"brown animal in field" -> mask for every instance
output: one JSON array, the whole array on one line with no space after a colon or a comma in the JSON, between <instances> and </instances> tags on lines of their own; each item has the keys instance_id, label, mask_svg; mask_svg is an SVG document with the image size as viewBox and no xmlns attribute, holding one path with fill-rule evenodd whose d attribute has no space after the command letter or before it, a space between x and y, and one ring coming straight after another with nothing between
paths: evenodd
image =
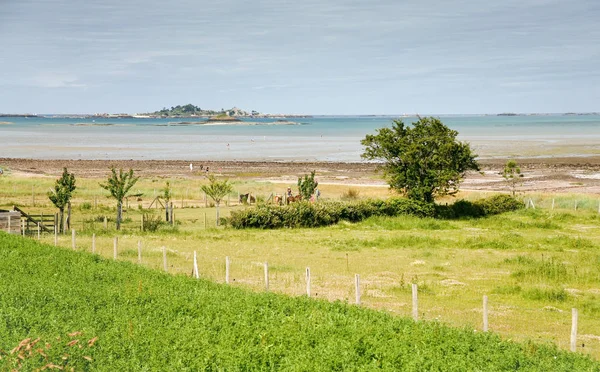
<instances>
[{"instance_id":1,"label":"brown animal in field","mask_svg":"<svg viewBox=\"0 0 600 372\"><path fill-rule=\"evenodd\" d=\"M283 199L281 195L275 195L273 200L276 205L282 205L283 203Z\"/></svg>"},{"instance_id":2,"label":"brown animal in field","mask_svg":"<svg viewBox=\"0 0 600 372\"><path fill-rule=\"evenodd\" d=\"M294 196L288 196L286 202L287 200L287 204L293 203L296 202L301 201L302 199L301 195L298 195Z\"/></svg>"},{"instance_id":3,"label":"brown animal in field","mask_svg":"<svg viewBox=\"0 0 600 372\"><path fill-rule=\"evenodd\" d=\"M243 204L248 204L256 203L256 198L249 193L245 193L247 194L240 194L239 198L239 202Z\"/></svg>"}]
</instances>

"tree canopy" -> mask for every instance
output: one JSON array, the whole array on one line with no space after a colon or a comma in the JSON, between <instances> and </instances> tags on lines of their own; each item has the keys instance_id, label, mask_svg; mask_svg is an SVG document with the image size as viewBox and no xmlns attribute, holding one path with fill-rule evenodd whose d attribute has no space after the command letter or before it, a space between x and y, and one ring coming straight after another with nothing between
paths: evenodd
<instances>
[{"instance_id":1,"label":"tree canopy","mask_svg":"<svg viewBox=\"0 0 600 372\"><path fill-rule=\"evenodd\" d=\"M75 177L73 173L69 173L66 167L65 167L62 174L60 178L56 180L54 187L48 194L49 199L59 210L60 214L59 219L60 217L59 229L62 231L64 223L63 224L64 216L64 209L69 203L71 199L72 195L76 188L76 182Z\"/></svg>"},{"instance_id":2,"label":"tree canopy","mask_svg":"<svg viewBox=\"0 0 600 372\"><path fill-rule=\"evenodd\" d=\"M439 119L431 117L422 117L410 126L405 125L402 120L394 120L391 128L384 128L378 129L376 134L369 134L360 143L366 148L362 155L363 159L382 161L381 167L391 188L405 194L408 198L433 203L435 196L452 195L458 192L459 185L468 170L480 170L474 155L468 143L461 142L456 139L458 132L450 129L442 123Z\"/></svg>"},{"instance_id":3,"label":"tree canopy","mask_svg":"<svg viewBox=\"0 0 600 372\"><path fill-rule=\"evenodd\" d=\"M117 174L116 168L111 168L111 174L108 178L106 183L101 183L100 186L109 192L113 198L117 200L117 214L116 227L119 231L122 217L122 211L123 199L128 196L130 190L140 178L134 176L134 172L131 168L128 172L124 172L121 168Z\"/></svg>"},{"instance_id":4,"label":"tree canopy","mask_svg":"<svg viewBox=\"0 0 600 372\"><path fill-rule=\"evenodd\" d=\"M219 225L219 209L220 203L224 197L228 194L232 192L233 186L227 181L229 180L218 181L215 176L211 174L208 176L209 184L207 185L202 185L201 188L215 203L216 209L216 224Z\"/></svg>"}]
</instances>

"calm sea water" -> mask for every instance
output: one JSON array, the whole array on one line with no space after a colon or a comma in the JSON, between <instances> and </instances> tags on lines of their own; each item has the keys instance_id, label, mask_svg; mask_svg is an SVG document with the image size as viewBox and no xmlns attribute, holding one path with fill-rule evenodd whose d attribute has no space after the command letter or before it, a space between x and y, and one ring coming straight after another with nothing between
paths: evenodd
<instances>
[{"instance_id":1,"label":"calm sea water","mask_svg":"<svg viewBox=\"0 0 600 372\"><path fill-rule=\"evenodd\" d=\"M359 161L362 150L360 140L378 128L391 125L392 117L315 117L289 119L301 125L268 125L276 119L247 119L259 125L203 126L179 126L169 125L174 119L94 119L36 118L0 118L0 122L9 122L12 124L0 124L0 157L51 159L146 159L215 160L340 161L348 162ZM445 124L459 132L459 139L470 143L481 158L500 157L565 156L600 155L600 115L576 116L468 116L440 117ZM406 124L417 119L403 118Z\"/></svg>"}]
</instances>

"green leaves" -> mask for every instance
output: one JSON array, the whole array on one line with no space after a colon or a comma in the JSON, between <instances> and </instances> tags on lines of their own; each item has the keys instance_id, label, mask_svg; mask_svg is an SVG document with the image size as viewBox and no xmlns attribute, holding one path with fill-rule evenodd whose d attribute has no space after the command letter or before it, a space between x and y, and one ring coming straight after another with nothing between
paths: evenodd
<instances>
[{"instance_id":1,"label":"green leaves","mask_svg":"<svg viewBox=\"0 0 600 372\"><path fill-rule=\"evenodd\" d=\"M209 181L209 185L202 185L201 189L218 205L223 198L228 194L233 191L233 186L226 180L222 181L218 181L215 176L211 174L208 177Z\"/></svg>"},{"instance_id":2,"label":"green leaves","mask_svg":"<svg viewBox=\"0 0 600 372\"><path fill-rule=\"evenodd\" d=\"M69 202L76 187L76 182L75 177L73 173L69 173L65 166L61 178L57 179L54 186L54 189L47 193L50 200L58 209L62 211Z\"/></svg>"},{"instance_id":3,"label":"green leaves","mask_svg":"<svg viewBox=\"0 0 600 372\"><path fill-rule=\"evenodd\" d=\"M392 188L412 199L433 203L435 196L451 195L458 192L459 185L468 170L479 170L478 164L475 160L476 155L472 153L469 145L456 140L457 132L448 128L438 119L430 117L420 119L409 128L400 120L395 120L391 128L380 128L375 135L368 135L360 142L365 148L362 157L369 160L383 161L384 174Z\"/></svg>"},{"instance_id":4,"label":"green leaves","mask_svg":"<svg viewBox=\"0 0 600 372\"><path fill-rule=\"evenodd\" d=\"M130 190L140 178L134 176L134 172L131 168L128 172L123 172L123 169L120 169L118 174L114 167L111 170L111 174L108 178L106 183L101 183L100 186L104 189L110 192L112 197L117 200L117 212L116 227L118 231L120 228L123 199L128 196Z\"/></svg>"},{"instance_id":5,"label":"green leaves","mask_svg":"<svg viewBox=\"0 0 600 372\"><path fill-rule=\"evenodd\" d=\"M310 175L304 175L304 177L298 178L298 186L299 192L303 200L309 200L314 193L318 186L318 182L316 182L314 178L315 176L315 171L312 171Z\"/></svg>"}]
</instances>

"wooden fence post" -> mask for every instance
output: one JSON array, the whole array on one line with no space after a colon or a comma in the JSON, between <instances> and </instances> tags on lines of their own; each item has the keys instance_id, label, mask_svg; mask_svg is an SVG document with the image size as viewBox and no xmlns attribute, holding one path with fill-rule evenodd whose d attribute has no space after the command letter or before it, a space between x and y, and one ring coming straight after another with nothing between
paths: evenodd
<instances>
[{"instance_id":1,"label":"wooden fence post","mask_svg":"<svg viewBox=\"0 0 600 372\"><path fill-rule=\"evenodd\" d=\"M37 240L40 240L40 224L38 221L37 226Z\"/></svg>"},{"instance_id":2,"label":"wooden fence post","mask_svg":"<svg viewBox=\"0 0 600 372\"><path fill-rule=\"evenodd\" d=\"M196 279L199 279L199 273L197 261L197 253L198 252L194 251L193 258L193 274Z\"/></svg>"},{"instance_id":3,"label":"wooden fence post","mask_svg":"<svg viewBox=\"0 0 600 372\"><path fill-rule=\"evenodd\" d=\"M96 239L95 233L93 233L92 238L92 254L95 254L96 246L95 237Z\"/></svg>"},{"instance_id":4,"label":"wooden fence post","mask_svg":"<svg viewBox=\"0 0 600 372\"><path fill-rule=\"evenodd\" d=\"M356 305L361 305L361 301L360 282L360 278L359 274L355 274L355 297Z\"/></svg>"},{"instance_id":5,"label":"wooden fence post","mask_svg":"<svg viewBox=\"0 0 600 372\"><path fill-rule=\"evenodd\" d=\"M578 207L578 202L576 199L574 209L576 211Z\"/></svg>"},{"instance_id":6,"label":"wooden fence post","mask_svg":"<svg viewBox=\"0 0 600 372\"><path fill-rule=\"evenodd\" d=\"M578 321L578 311L576 308L572 308L572 323L570 339L570 350L573 352L577 351L576 350L577 335Z\"/></svg>"},{"instance_id":7,"label":"wooden fence post","mask_svg":"<svg viewBox=\"0 0 600 372\"><path fill-rule=\"evenodd\" d=\"M225 280L226 284L229 284L230 280L230 260L229 256L226 256L226 260L225 261L226 267Z\"/></svg>"},{"instance_id":8,"label":"wooden fence post","mask_svg":"<svg viewBox=\"0 0 600 372\"><path fill-rule=\"evenodd\" d=\"M488 332L488 297L489 296L485 295L483 297L483 332Z\"/></svg>"},{"instance_id":9,"label":"wooden fence post","mask_svg":"<svg viewBox=\"0 0 600 372\"><path fill-rule=\"evenodd\" d=\"M56 224L54 227L54 245L57 246L58 244L58 230Z\"/></svg>"},{"instance_id":10,"label":"wooden fence post","mask_svg":"<svg viewBox=\"0 0 600 372\"><path fill-rule=\"evenodd\" d=\"M205 191L204 196L204 205L206 209L207 207L207 195Z\"/></svg>"},{"instance_id":11,"label":"wooden fence post","mask_svg":"<svg viewBox=\"0 0 600 372\"><path fill-rule=\"evenodd\" d=\"M166 247L163 246L162 248L163 254L163 267L165 272L168 272L167 259Z\"/></svg>"},{"instance_id":12,"label":"wooden fence post","mask_svg":"<svg viewBox=\"0 0 600 372\"><path fill-rule=\"evenodd\" d=\"M265 262L264 265L264 272L265 290L268 291L269 291L269 275L268 262Z\"/></svg>"},{"instance_id":13,"label":"wooden fence post","mask_svg":"<svg viewBox=\"0 0 600 372\"><path fill-rule=\"evenodd\" d=\"M8 229L7 231L10 235L11 231L11 216L9 213L7 217L8 219L7 223Z\"/></svg>"},{"instance_id":14,"label":"wooden fence post","mask_svg":"<svg viewBox=\"0 0 600 372\"><path fill-rule=\"evenodd\" d=\"M204 213L204 228L206 231L207 227L207 215L205 211Z\"/></svg>"},{"instance_id":15,"label":"wooden fence post","mask_svg":"<svg viewBox=\"0 0 600 372\"><path fill-rule=\"evenodd\" d=\"M137 244L138 250L138 263L141 264L142 262L142 253L141 240L138 240L138 246Z\"/></svg>"},{"instance_id":16,"label":"wooden fence post","mask_svg":"<svg viewBox=\"0 0 600 372\"><path fill-rule=\"evenodd\" d=\"M103 220L104 225L104 229L106 230L108 229L107 218L108 217L104 216L104 222Z\"/></svg>"},{"instance_id":17,"label":"wooden fence post","mask_svg":"<svg viewBox=\"0 0 600 372\"><path fill-rule=\"evenodd\" d=\"M551 210L554 210L555 204L555 200L553 197L552 202ZM600 209L600 204L599 207Z\"/></svg>"},{"instance_id":18,"label":"wooden fence post","mask_svg":"<svg viewBox=\"0 0 600 372\"><path fill-rule=\"evenodd\" d=\"M118 254L118 237L116 237L114 238L113 247L113 259L115 259L116 261Z\"/></svg>"},{"instance_id":19,"label":"wooden fence post","mask_svg":"<svg viewBox=\"0 0 600 372\"><path fill-rule=\"evenodd\" d=\"M139 217L141 217L141 222L140 220L141 226L140 224L141 232L144 232L144 216L143 214Z\"/></svg>"},{"instance_id":20,"label":"wooden fence post","mask_svg":"<svg viewBox=\"0 0 600 372\"><path fill-rule=\"evenodd\" d=\"M23 238L25 235L25 220L21 220L22 229L21 227L22 233Z\"/></svg>"},{"instance_id":21,"label":"wooden fence post","mask_svg":"<svg viewBox=\"0 0 600 372\"><path fill-rule=\"evenodd\" d=\"M418 322L418 288L417 284L413 283L412 284L412 315L414 320Z\"/></svg>"},{"instance_id":22,"label":"wooden fence post","mask_svg":"<svg viewBox=\"0 0 600 372\"><path fill-rule=\"evenodd\" d=\"M311 276L310 269L308 266L306 269L306 292L308 297L310 298L311 296Z\"/></svg>"},{"instance_id":23,"label":"wooden fence post","mask_svg":"<svg viewBox=\"0 0 600 372\"><path fill-rule=\"evenodd\" d=\"M75 250L76 248L76 233L75 229L72 229L72 249Z\"/></svg>"}]
</instances>

